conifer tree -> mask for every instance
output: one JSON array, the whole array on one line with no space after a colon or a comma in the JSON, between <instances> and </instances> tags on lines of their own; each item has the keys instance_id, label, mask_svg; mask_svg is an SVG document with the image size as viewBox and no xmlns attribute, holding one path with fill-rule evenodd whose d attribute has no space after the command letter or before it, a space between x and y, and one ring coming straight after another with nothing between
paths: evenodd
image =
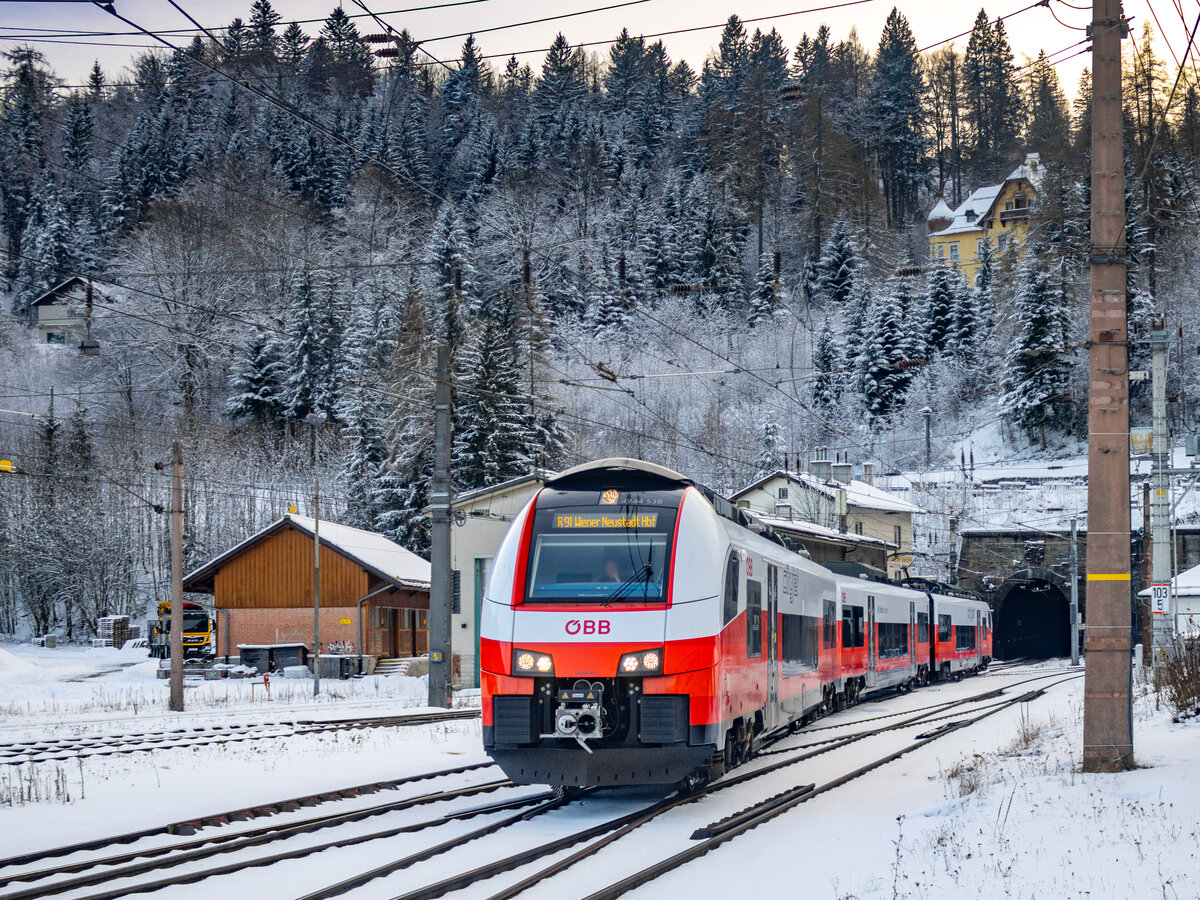
<instances>
[{"instance_id":1,"label":"conifer tree","mask_svg":"<svg viewBox=\"0 0 1200 900\"><path fill-rule=\"evenodd\" d=\"M285 378L284 366L279 357L279 348L274 338L262 329L256 328L247 342L231 379L232 392L225 405L225 414L234 421L251 420L263 427L269 424L284 414L283 401Z\"/></svg>"},{"instance_id":2,"label":"conifer tree","mask_svg":"<svg viewBox=\"0 0 1200 900\"><path fill-rule=\"evenodd\" d=\"M349 443L344 470L346 485L346 524L370 530L375 530L378 511L380 470L388 456L379 414L379 404L365 386L356 386L351 391L351 399L346 419Z\"/></svg>"},{"instance_id":3,"label":"conifer tree","mask_svg":"<svg viewBox=\"0 0 1200 900\"><path fill-rule=\"evenodd\" d=\"M1014 81L1013 53L1008 43L1003 21L997 21L993 27L986 12L982 8L976 18L963 61L964 109L971 162L981 177L995 177L995 169L1003 164L1006 154L1017 144L1021 123L1021 100L1018 86Z\"/></svg>"},{"instance_id":4,"label":"conifer tree","mask_svg":"<svg viewBox=\"0 0 1200 900\"><path fill-rule=\"evenodd\" d=\"M871 93L871 102L877 134L878 154L884 191L888 201L889 223L898 227L910 222L917 209L918 193L924 179L924 155L926 144L923 128L923 109L927 88L918 58L916 42L906 18L894 7L884 27L875 61L875 75Z\"/></svg>"},{"instance_id":5,"label":"conifer tree","mask_svg":"<svg viewBox=\"0 0 1200 900\"><path fill-rule=\"evenodd\" d=\"M928 271L926 285L926 299L924 311L924 334L931 353L943 353L947 351L949 338L953 334L957 337L955 317L956 311L955 270L944 262L938 261Z\"/></svg>"},{"instance_id":6,"label":"conifer tree","mask_svg":"<svg viewBox=\"0 0 1200 900\"><path fill-rule=\"evenodd\" d=\"M392 459L383 466L374 492L375 528L406 549L428 558L430 545L430 522L427 512L433 469L433 424L420 414L409 418L396 437Z\"/></svg>"},{"instance_id":7,"label":"conifer tree","mask_svg":"<svg viewBox=\"0 0 1200 900\"><path fill-rule=\"evenodd\" d=\"M1032 247L1018 270L1019 289L1015 313L1017 332L1008 351L1005 379L1005 393L1000 404L1005 417L1031 437L1040 437L1044 445L1045 429L1066 426L1068 419L1069 399L1066 395L1069 378L1069 362L1065 354L1067 327L1067 313L1062 303L1061 293L1055 289L1051 272Z\"/></svg>"},{"instance_id":8,"label":"conifer tree","mask_svg":"<svg viewBox=\"0 0 1200 900\"><path fill-rule=\"evenodd\" d=\"M827 302L839 306L846 304L854 293L855 277L862 264L855 239L844 217L838 217L824 246L816 266L816 277L815 288L817 295Z\"/></svg>"},{"instance_id":9,"label":"conifer tree","mask_svg":"<svg viewBox=\"0 0 1200 900\"><path fill-rule=\"evenodd\" d=\"M840 398L843 378L840 371L842 364L829 319L825 318L813 349L812 363L814 374L811 390L812 401L820 408L827 409L834 407Z\"/></svg>"},{"instance_id":10,"label":"conifer tree","mask_svg":"<svg viewBox=\"0 0 1200 900\"><path fill-rule=\"evenodd\" d=\"M749 303L748 325L753 328L762 320L771 318L777 309L781 287L775 268L775 258L778 251L762 253L756 277L756 284Z\"/></svg>"}]
</instances>

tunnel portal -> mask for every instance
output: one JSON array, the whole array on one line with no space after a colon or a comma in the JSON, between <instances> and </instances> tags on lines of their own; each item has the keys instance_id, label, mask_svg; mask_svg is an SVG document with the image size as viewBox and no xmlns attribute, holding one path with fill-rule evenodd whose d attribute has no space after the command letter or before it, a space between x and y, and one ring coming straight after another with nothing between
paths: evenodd
<instances>
[{"instance_id":1,"label":"tunnel portal","mask_svg":"<svg viewBox=\"0 0 1200 900\"><path fill-rule=\"evenodd\" d=\"M1045 570L1025 570L1010 577L997 591L994 602L995 617L994 656L999 659L1067 657L1070 653L1070 633L1068 588L1061 577Z\"/></svg>"}]
</instances>

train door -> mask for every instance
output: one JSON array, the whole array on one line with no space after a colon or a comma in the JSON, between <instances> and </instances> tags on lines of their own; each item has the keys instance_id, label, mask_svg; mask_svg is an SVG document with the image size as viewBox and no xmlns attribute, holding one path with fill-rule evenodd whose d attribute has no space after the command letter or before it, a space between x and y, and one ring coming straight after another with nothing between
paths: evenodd
<instances>
[{"instance_id":1,"label":"train door","mask_svg":"<svg viewBox=\"0 0 1200 900\"><path fill-rule=\"evenodd\" d=\"M981 659L983 652L982 614L981 610L976 609L975 614L976 623L975 624L975 654L977 662Z\"/></svg>"},{"instance_id":2,"label":"train door","mask_svg":"<svg viewBox=\"0 0 1200 900\"><path fill-rule=\"evenodd\" d=\"M910 602L910 620L908 632L908 642L909 664L911 670L915 674L917 665L916 650L916 613L915 602Z\"/></svg>"},{"instance_id":3,"label":"train door","mask_svg":"<svg viewBox=\"0 0 1200 900\"><path fill-rule=\"evenodd\" d=\"M868 684L874 684L873 676L876 671L877 643L875 620L875 597L868 594L867 623L868 649Z\"/></svg>"},{"instance_id":4,"label":"train door","mask_svg":"<svg viewBox=\"0 0 1200 900\"><path fill-rule=\"evenodd\" d=\"M765 714L765 725L768 732L774 729L779 721L779 693L778 689L779 677L778 646L778 622L779 572L778 567L768 564L767 573L767 631L768 679L767 702Z\"/></svg>"}]
</instances>

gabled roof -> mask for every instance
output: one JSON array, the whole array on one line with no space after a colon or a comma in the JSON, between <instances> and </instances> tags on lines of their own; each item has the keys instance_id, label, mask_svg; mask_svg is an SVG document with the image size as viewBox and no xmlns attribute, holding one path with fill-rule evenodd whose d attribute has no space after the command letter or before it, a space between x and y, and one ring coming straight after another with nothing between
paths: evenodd
<instances>
[{"instance_id":1,"label":"gabled roof","mask_svg":"<svg viewBox=\"0 0 1200 900\"><path fill-rule=\"evenodd\" d=\"M1175 576L1171 581L1176 596L1184 596L1191 597L1200 596L1200 564L1182 572ZM1145 597L1151 596L1152 590L1148 588L1138 592L1138 596Z\"/></svg>"},{"instance_id":2,"label":"gabled roof","mask_svg":"<svg viewBox=\"0 0 1200 900\"><path fill-rule=\"evenodd\" d=\"M53 304L76 287L81 286L86 289L87 280L81 276L76 275L69 278L32 300L30 306L35 307L48 304Z\"/></svg>"},{"instance_id":3,"label":"gabled roof","mask_svg":"<svg viewBox=\"0 0 1200 900\"><path fill-rule=\"evenodd\" d=\"M925 510L888 492L858 480L852 480L847 483L832 481L824 481L809 473L788 472L783 470L776 470L736 493L730 498L735 502L754 490L777 478L784 478L790 482L810 488L832 498L839 489L845 491L848 505L860 508L891 512L923 513Z\"/></svg>"},{"instance_id":4,"label":"gabled roof","mask_svg":"<svg viewBox=\"0 0 1200 900\"><path fill-rule=\"evenodd\" d=\"M799 535L838 544L853 546L858 545L865 545L889 549L894 549L898 546L891 542L865 535L846 533L800 519L791 519L751 510L743 510L751 519L782 533Z\"/></svg>"},{"instance_id":5,"label":"gabled roof","mask_svg":"<svg viewBox=\"0 0 1200 900\"><path fill-rule=\"evenodd\" d=\"M364 569L396 587L414 590L429 590L431 580L431 568L430 563L380 534L323 520L319 527L321 545L332 549ZM210 580L225 562L282 529L290 527L310 537L314 534L316 524L314 518L293 514L286 515L186 576L184 580L185 590L196 590L191 585Z\"/></svg>"},{"instance_id":6,"label":"gabled roof","mask_svg":"<svg viewBox=\"0 0 1200 900\"><path fill-rule=\"evenodd\" d=\"M458 494L454 498L452 505L473 501L491 495L502 494L529 483L543 484L550 479L557 477L557 473L548 471L535 471L488 487L478 488Z\"/></svg>"},{"instance_id":7,"label":"gabled roof","mask_svg":"<svg viewBox=\"0 0 1200 900\"><path fill-rule=\"evenodd\" d=\"M952 213L947 209L940 215L934 215L946 205L941 199L927 218L953 218L951 224L944 229L931 233L938 236L982 231L984 222L991 214L993 206L1007 183L1023 180L1028 181L1035 190L1039 188L1043 174L1039 153L1028 153L1023 163L1014 169L1002 183L978 188Z\"/></svg>"}]
</instances>

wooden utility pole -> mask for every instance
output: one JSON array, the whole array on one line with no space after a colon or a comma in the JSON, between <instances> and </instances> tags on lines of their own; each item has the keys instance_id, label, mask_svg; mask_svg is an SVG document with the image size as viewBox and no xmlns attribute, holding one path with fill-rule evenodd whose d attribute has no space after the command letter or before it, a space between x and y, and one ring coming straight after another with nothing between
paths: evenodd
<instances>
[{"instance_id":1,"label":"wooden utility pole","mask_svg":"<svg viewBox=\"0 0 1200 900\"><path fill-rule=\"evenodd\" d=\"M1127 30L1120 0L1094 0L1090 35L1093 45L1091 267L1089 355L1089 471L1088 484L1086 674L1085 678L1083 769L1089 772L1121 771L1134 766L1130 701L1131 620L1128 336L1127 325L1125 214L1121 72L1121 41Z\"/></svg>"},{"instance_id":2,"label":"wooden utility pole","mask_svg":"<svg viewBox=\"0 0 1200 900\"><path fill-rule=\"evenodd\" d=\"M170 550L171 604L169 638L170 670L169 685L169 707L171 711L180 712L184 711L183 688L183 646L182 553L183 531L182 482L182 445L177 439L172 447Z\"/></svg>"}]
</instances>

